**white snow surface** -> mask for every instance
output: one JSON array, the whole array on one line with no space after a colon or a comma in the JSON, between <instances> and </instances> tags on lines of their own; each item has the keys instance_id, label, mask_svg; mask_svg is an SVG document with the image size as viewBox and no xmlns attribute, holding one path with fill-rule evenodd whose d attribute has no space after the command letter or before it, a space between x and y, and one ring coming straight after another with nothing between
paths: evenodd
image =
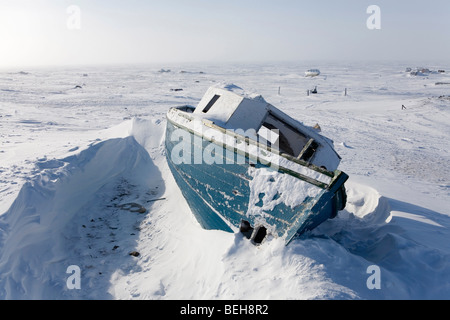
<instances>
[{"instance_id":1,"label":"white snow surface","mask_svg":"<svg viewBox=\"0 0 450 320\"><path fill-rule=\"evenodd\" d=\"M304 78L305 64L129 66L15 70L0 70L0 299L274 299L450 299L450 86L435 83L450 83L449 72L414 78L404 71L411 63L371 64L333 63L319 63L322 75L314 78ZM286 247L283 240L270 237L260 246L255 246L239 234L203 230L195 220L167 166L164 149L165 115L170 107L188 104L196 106L209 86L226 82L262 95L265 100L308 126L320 125L323 135L334 140L336 150L343 157L340 169L349 174L347 207L339 215ZM74 265L80 268L81 289L69 289L67 268ZM368 268L375 265L380 268L380 289L370 289ZM450 64L430 63L428 68L450 70ZM318 94L306 96L306 92L318 86ZM160 73L161 67L170 68L171 73ZM138 257L130 255L132 251L140 252Z\"/></svg>"},{"instance_id":2,"label":"white snow surface","mask_svg":"<svg viewBox=\"0 0 450 320\"><path fill-rule=\"evenodd\" d=\"M250 167L247 172L252 178L249 184L250 190L250 194L249 207L247 215L258 215L263 214L264 211L270 212L278 205L283 203L293 209L303 203L307 197L314 198L323 193L323 189L312 185L290 175L284 174L280 174L268 168L260 168L258 169ZM264 195L261 200L260 195ZM263 202L259 206L256 204ZM295 193L291 191L295 189Z\"/></svg>"}]
</instances>

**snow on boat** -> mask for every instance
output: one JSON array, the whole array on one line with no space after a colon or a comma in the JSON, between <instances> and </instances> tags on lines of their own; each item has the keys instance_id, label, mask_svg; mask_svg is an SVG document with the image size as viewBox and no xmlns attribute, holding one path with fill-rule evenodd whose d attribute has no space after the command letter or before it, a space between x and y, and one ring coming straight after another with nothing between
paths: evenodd
<instances>
[{"instance_id":1,"label":"snow on boat","mask_svg":"<svg viewBox=\"0 0 450 320\"><path fill-rule=\"evenodd\" d=\"M172 173L194 215L202 227L209 230L221 230L229 232L242 232L255 243L261 243L269 234L275 237L283 237L287 244L296 237L337 215L346 206L346 194L344 184L349 177L337 169L341 159L333 148L332 141L320 135L317 131L298 122L268 103L260 96L249 96L240 88L234 85L210 87L197 107L187 106L170 109L167 115L166 146L166 156Z\"/></svg>"},{"instance_id":2,"label":"snow on boat","mask_svg":"<svg viewBox=\"0 0 450 320\"><path fill-rule=\"evenodd\" d=\"M312 77L319 76L321 74L320 70L316 69L310 69L305 72L305 76L308 77Z\"/></svg>"}]
</instances>

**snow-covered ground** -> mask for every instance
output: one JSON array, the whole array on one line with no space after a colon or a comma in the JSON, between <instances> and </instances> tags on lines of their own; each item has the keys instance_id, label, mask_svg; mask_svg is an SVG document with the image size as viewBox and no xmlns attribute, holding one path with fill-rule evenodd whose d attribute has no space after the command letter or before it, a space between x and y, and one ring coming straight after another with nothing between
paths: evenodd
<instances>
[{"instance_id":1,"label":"snow-covered ground","mask_svg":"<svg viewBox=\"0 0 450 320\"><path fill-rule=\"evenodd\" d=\"M381 299L450 299L450 64L413 65L405 63L389 64L347 64L321 63L316 65L306 64L137 66L10 70L0 70L0 299ZM198 225L168 169L164 153L165 114L170 107L187 104L196 105L210 86L223 81L234 83L248 91L261 94L266 100L308 126L319 124L324 135L334 140L336 149L343 158L341 169L351 176L347 184L348 206L338 217L285 247L283 240L270 238L260 246L254 246L240 235L204 230ZM67 273L69 266L79 266L81 289L72 289L66 284L73 273ZM412 76L404 70L422 66L432 70L445 69L447 73ZM304 71L320 67L321 76L305 79ZM307 91L317 87L319 94L307 96ZM380 289L371 287L371 283L380 283Z\"/></svg>"}]
</instances>

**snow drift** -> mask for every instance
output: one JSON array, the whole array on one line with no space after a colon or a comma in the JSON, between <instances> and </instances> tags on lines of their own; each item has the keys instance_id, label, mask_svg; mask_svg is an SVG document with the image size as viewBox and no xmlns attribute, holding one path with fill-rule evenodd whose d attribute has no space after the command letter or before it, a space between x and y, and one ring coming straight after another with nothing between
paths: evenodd
<instances>
[{"instance_id":1,"label":"snow drift","mask_svg":"<svg viewBox=\"0 0 450 320\"><path fill-rule=\"evenodd\" d=\"M128 194L132 198L130 186L147 186L149 182L162 179L145 149L137 143L133 136L121 139L113 139L97 143L77 155L63 159L39 162L35 164L42 169L42 173L24 185L10 209L1 218L2 239L0 245L1 250L0 263L0 296L7 299L53 299L70 298L74 296L67 289L64 275L68 266L79 264L81 259L91 251L93 245L87 240L96 239L100 242L112 242L113 236L109 241L100 237L102 231L98 232L98 226L90 235L83 231L90 221L101 220L110 231L117 229L107 224L115 223L101 207L109 204L118 211L119 200L123 200ZM118 192L122 199L104 199ZM140 199L129 199L136 202Z\"/></svg>"},{"instance_id":2,"label":"snow drift","mask_svg":"<svg viewBox=\"0 0 450 320\"><path fill-rule=\"evenodd\" d=\"M159 73L158 69L138 68L55 70L37 70L23 74L0 73L0 299L320 299L450 299L449 149L448 129L450 121L448 90L435 82L449 82L449 74L435 74L432 78L407 76L399 65L323 65L327 78L305 78L302 73L309 66L209 66L204 73ZM347 184L348 206L337 217L285 247L283 242L272 238L256 247L241 235L203 230L196 221L171 175L164 156L163 142L166 112L171 106L196 104L209 84L231 80L247 90L253 88L288 113L310 125L319 123L324 135L332 137L341 156L343 169L351 178ZM81 269L81 289L69 290L67 268L74 265ZM380 267L381 289L370 289L367 285L372 265ZM306 96L312 82L320 87L320 94ZM84 84L81 89L73 89L76 84ZM184 88L175 93L169 88ZM348 87L348 96L341 94Z\"/></svg>"},{"instance_id":3,"label":"snow drift","mask_svg":"<svg viewBox=\"0 0 450 320\"><path fill-rule=\"evenodd\" d=\"M239 234L233 235L218 231L204 231L192 216L168 170L162 150L163 122L135 120L129 130L130 136L97 142L78 154L66 158L36 162L43 171L24 185L10 209L1 217L0 298L7 299L270 299L443 298L449 297L448 283L450 271L448 254L421 244L392 215L392 204L407 214L415 214L411 208L382 197L376 190L355 182L348 183L349 205L335 220L328 221L313 232L285 247L281 240L271 239L257 248ZM69 290L66 284L67 268L76 264L82 271L82 290ZM383 290L371 290L367 289L368 268L371 264L381 266ZM147 210L146 214L124 210L129 203L141 204ZM426 224L427 228L439 230L442 226ZM129 256L132 251L140 252L138 257Z\"/></svg>"}]
</instances>

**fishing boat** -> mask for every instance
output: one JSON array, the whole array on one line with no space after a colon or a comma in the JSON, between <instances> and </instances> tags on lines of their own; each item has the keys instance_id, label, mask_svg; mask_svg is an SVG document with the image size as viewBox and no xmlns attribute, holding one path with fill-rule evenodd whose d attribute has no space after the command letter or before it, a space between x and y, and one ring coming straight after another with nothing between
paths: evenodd
<instances>
[{"instance_id":1,"label":"fishing boat","mask_svg":"<svg viewBox=\"0 0 450 320\"><path fill-rule=\"evenodd\" d=\"M205 229L241 233L256 244L261 244L269 235L283 238L286 244L329 219L334 218L346 205L345 183L349 177L338 169L341 159L334 149L332 141L311 128L292 118L257 95L249 95L236 85L219 85L209 88L197 106L184 106L171 108L167 113L166 154L169 167L183 195L200 225Z\"/></svg>"}]
</instances>

